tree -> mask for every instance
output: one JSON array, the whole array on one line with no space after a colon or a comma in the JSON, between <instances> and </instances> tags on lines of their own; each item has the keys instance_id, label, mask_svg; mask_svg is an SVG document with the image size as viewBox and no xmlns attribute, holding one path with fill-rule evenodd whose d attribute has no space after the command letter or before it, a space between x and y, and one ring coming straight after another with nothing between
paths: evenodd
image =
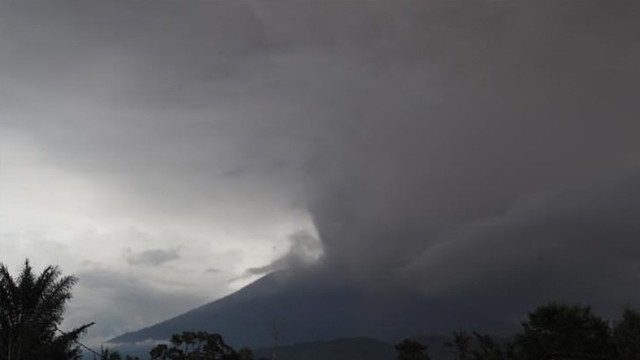
<instances>
[{"instance_id":1,"label":"tree","mask_svg":"<svg viewBox=\"0 0 640 360\"><path fill-rule=\"evenodd\" d=\"M623 314L623 319L613 328L613 337L618 355L620 360L640 360L640 312L634 310L630 308L626 308Z\"/></svg>"},{"instance_id":2,"label":"tree","mask_svg":"<svg viewBox=\"0 0 640 360\"><path fill-rule=\"evenodd\" d=\"M78 279L73 276L61 276L61 272L58 267L48 266L39 275L35 274L28 260L26 260L20 274L14 279L4 264L0 264L0 360L60 360L79 359L81 351L76 342L91 324L86 324L67 333L57 334L67 302L72 297L71 289Z\"/></svg>"},{"instance_id":3,"label":"tree","mask_svg":"<svg viewBox=\"0 0 640 360\"><path fill-rule=\"evenodd\" d=\"M98 360L122 360L122 356L121 355L118 351L114 351L112 350L107 347L101 347L100 355ZM95 360L95 355L94 358Z\"/></svg>"},{"instance_id":4,"label":"tree","mask_svg":"<svg viewBox=\"0 0 640 360\"><path fill-rule=\"evenodd\" d=\"M166 344L160 344L150 350L150 355L152 360L185 360L190 359L213 360L252 360L248 358L252 353L244 351L242 355L238 353L230 346L224 343L222 336L218 334L210 334L206 332L191 332L187 331L180 334L173 334L170 340L170 347Z\"/></svg>"},{"instance_id":5,"label":"tree","mask_svg":"<svg viewBox=\"0 0 640 360\"><path fill-rule=\"evenodd\" d=\"M446 342L444 346L451 349L455 355L455 360L467 360L471 359L471 345L473 338L465 331L458 331L453 333L453 337L452 341Z\"/></svg>"},{"instance_id":6,"label":"tree","mask_svg":"<svg viewBox=\"0 0 640 360\"><path fill-rule=\"evenodd\" d=\"M474 332L474 336L478 344L478 345L472 352L472 360L502 360L507 359L507 354L503 351L501 347L491 336Z\"/></svg>"},{"instance_id":7,"label":"tree","mask_svg":"<svg viewBox=\"0 0 640 360\"><path fill-rule=\"evenodd\" d=\"M518 359L529 360L544 360L562 357L567 358L602 359L612 359L616 353L609 324L598 316L594 315L589 307L572 306L555 303L539 307L528 315L528 320L523 322L524 332L516 337L514 345Z\"/></svg>"},{"instance_id":8,"label":"tree","mask_svg":"<svg viewBox=\"0 0 640 360\"><path fill-rule=\"evenodd\" d=\"M430 360L430 356L427 352L427 348L422 344L418 342L407 339L404 339L403 342L396 344L395 348L397 352L397 360Z\"/></svg>"},{"instance_id":9,"label":"tree","mask_svg":"<svg viewBox=\"0 0 640 360\"><path fill-rule=\"evenodd\" d=\"M452 341L446 342L444 346L453 350L456 360L502 360L510 358L510 352L505 350L489 335L473 332L473 336L464 331L454 332Z\"/></svg>"}]
</instances>

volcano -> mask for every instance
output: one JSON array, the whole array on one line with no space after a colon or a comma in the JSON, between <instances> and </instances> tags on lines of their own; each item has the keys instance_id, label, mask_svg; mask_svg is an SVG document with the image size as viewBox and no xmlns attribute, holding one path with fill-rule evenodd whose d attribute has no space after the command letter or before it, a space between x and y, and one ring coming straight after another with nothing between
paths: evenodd
<instances>
[{"instance_id":1,"label":"volcano","mask_svg":"<svg viewBox=\"0 0 640 360\"><path fill-rule=\"evenodd\" d=\"M110 342L120 344L167 340L173 334L185 331L204 331L222 334L227 341L234 346L248 346L253 348L273 346L274 341L284 344L358 337L367 337L392 342L398 341L405 337L420 334L449 334L454 330L480 328L485 331L510 332L514 325L485 315L493 312L481 311L489 306L495 308L500 304L463 300L440 302L415 295L395 294L360 285L342 277L338 273L326 271L308 271L296 272L285 270L269 274L232 294L172 318L134 332L129 332L114 338Z\"/></svg>"}]
</instances>

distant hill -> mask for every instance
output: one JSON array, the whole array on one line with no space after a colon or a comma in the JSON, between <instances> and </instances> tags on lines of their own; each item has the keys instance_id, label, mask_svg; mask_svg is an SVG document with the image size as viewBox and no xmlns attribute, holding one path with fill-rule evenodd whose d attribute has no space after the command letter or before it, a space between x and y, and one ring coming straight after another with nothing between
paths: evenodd
<instances>
[{"instance_id":1,"label":"distant hill","mask_svg":"<svg viewBox=\"0 0 640 360\"><path fill-rule=\"evenodd\" d=\"M188 330L200 330L222 334L227 342L236 347L247 346L253 348L271 347L275 330L281 335L281 345L313 341L322 341L344 338L366 337L394 343L411 334L449 334L454 330L476 328L479 323L486 332L505 326L492 319L483 317L486 312L451 302L439 303L416 297L383 295L363 288L342 278L337 273L319 272L294 273L287 271L280 271L268 275L228 296L152 326L113 338L110 343L133 343L148 340L166 340L173 334Z\"/></svg>"}]
</instances>

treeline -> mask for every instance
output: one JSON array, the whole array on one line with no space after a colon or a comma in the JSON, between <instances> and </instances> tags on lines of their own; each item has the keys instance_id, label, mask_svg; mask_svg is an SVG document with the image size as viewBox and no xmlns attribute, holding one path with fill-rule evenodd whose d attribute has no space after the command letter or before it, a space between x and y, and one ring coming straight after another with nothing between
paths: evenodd
<instances>
[{"instance_id":1,"label":"treeline","mask_svg":"<svg viewBox=\"0 0 640 360\"><path fill-rule=\"evenodd\" d=\"M640 360L640 312L629 308L625 309L619 322L611 323L593 313L591 308L557 303L551 303L540 307L531 312L522 324L522 329L511 342L499 341L489 335L476 332L459 331L454 333L451 340L445 344L456 360L611 360ZM418 342L407 339L396 345L399 360L430 360L428 349Z\"/></svg>"},{"instance_id":2,"label":"treeline","mask_svg":"<svg viewBox=\"0 0 640 360\"><path fill-rule=\"evenodd\" d=\"M169 344L159 344L153 348L149 352L151 360L185 360L189 359L216 360L253 360L253 354L249 348L243 348L237 351L223 341L222 335L216 334L211 334L201 331L195 332L187 331L180 334L174 334L171 338Z\"/></svg>"}]
</instances>

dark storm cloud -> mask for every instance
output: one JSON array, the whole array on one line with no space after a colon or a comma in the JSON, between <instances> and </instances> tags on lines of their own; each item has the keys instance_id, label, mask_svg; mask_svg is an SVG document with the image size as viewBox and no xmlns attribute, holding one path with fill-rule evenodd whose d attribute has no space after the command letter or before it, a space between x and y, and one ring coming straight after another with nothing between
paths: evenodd
<instances>
[{"instance_id":1,"label":"dark storm cloud","mask_svg":"<svg viewBox=\"0 0 640 360\"><path fill-rule=\"evenodd\" d=\"M3 43L3 73L10 73L7 84L19 83L10 96L26 103L27 95L54 92L53 102L71 99L90 104L53 123L44 118L26 124L8 123L31 130L65 167L113 178L136 201L181 217L210 215L206 206L216 202L249 223L273 221L271 208L305 207L311 212L326 253L322 263L362 281L402 283L428 296L504 297L517 301L534 293L539 297L602 301L606 306L640 302L640 295L628 290L606 300L600 295L614 288L623 289L635 280L635 239L640 235L632 220L637 211L637 173L640 162L639 88L638 5L630 2L567 1L563 2L457 1L401 2L288 2L108 3L76 3L69 16L64 6L45 16L24 10L32 21L8 23L20 42ZM288 256L251 273L263 273L290 263Z\"/></svg>"},{"instance_id":2,"label":"dark storm cloud","mask_svg":"<svg viewBox=\"0 0 640 360\"><path fill-rule=\"evenodd\" d=\"M341 151L349 155L336 154L335 187L325 196L318 196L313 210L328 252L336 261L365 274L405 264L418 251L429 251L429 246L460 227L505 211L521 198L552 189L583 185L595 179L606 181L625 171L636 170L638 149L634 138L639 129L635 118L639 109L629 95L631 78L637 78L637 70L625 65L635 53L618 38L602 39L591 35L606 31L627 34L609 27L629 27L628 23L615 23L599 19L585 28L568 25L575 15L564 8L567 19L553 20L554 14L540 14L539 24L526 17L511 19L512 24L503 26L496 39L486 34L466 34L466 48L452 49L447 78L435 79L437 91L425 96L424 103L396 97L376 98L369 107L371 113Z\"/></svg>"},{"instance_id":3,"label":"dark storm cloud","mask_svg":"<svg viewBox=\"0 0 640 360\"><path fill-rule=\"evenodd\" d=\"M626 289L634 280L635 255L621 256L618 249L633 248L639 230L633 223L636 182L625 180L637 174L640 149L635 138L640 129L636 119L640 109L633 97L637 91L638 69L632 65L639 55L632 35L637 30L638 7L617 4L565 3L548 7L501 2L484 4L478 14L466 6L443 5L426 14L430 26L407 25L417 37L410 48L426 47L419 70L397 60L397 66L371 72L372 86L349 96L353 112L344 121L339 145L325 150L326 162L319 161L317 177L323 183L310 205L323 240L329 263L377 284L382 279L405 282L429 296L504 299L565 299L619 306L640 300L634 291L623 291L620 296L606 296L616 288ZM511 213L525 198L540 202L537 209ZM445 15L445 20L435 18L434 14ZM620 186L621 192L609 190Z\"/></svg>"},{"instance_id":4,"label":"dark storm cloud","mask_svg":"<svg viewBox=\"0 0 640 360\"><path fill-rule=\"evenodd\" d=\"M527 300L531 305L555 299L577 302L588 301L597 306L604 306L613 303L621 305L632 300L637 302L640 295L633 285L639 280L637 270L640 263L640 248L636 240L640 230L637 219L640 208L640 192L637 186L638 173L620 180L573 189L564 189L523 198L503 213L471 223L443 236L438 243L431 246L405 270L413 272L410 276L422 279L420 289L429 295L501 299L517 296Z\"/></svg>"}]
</instances>

